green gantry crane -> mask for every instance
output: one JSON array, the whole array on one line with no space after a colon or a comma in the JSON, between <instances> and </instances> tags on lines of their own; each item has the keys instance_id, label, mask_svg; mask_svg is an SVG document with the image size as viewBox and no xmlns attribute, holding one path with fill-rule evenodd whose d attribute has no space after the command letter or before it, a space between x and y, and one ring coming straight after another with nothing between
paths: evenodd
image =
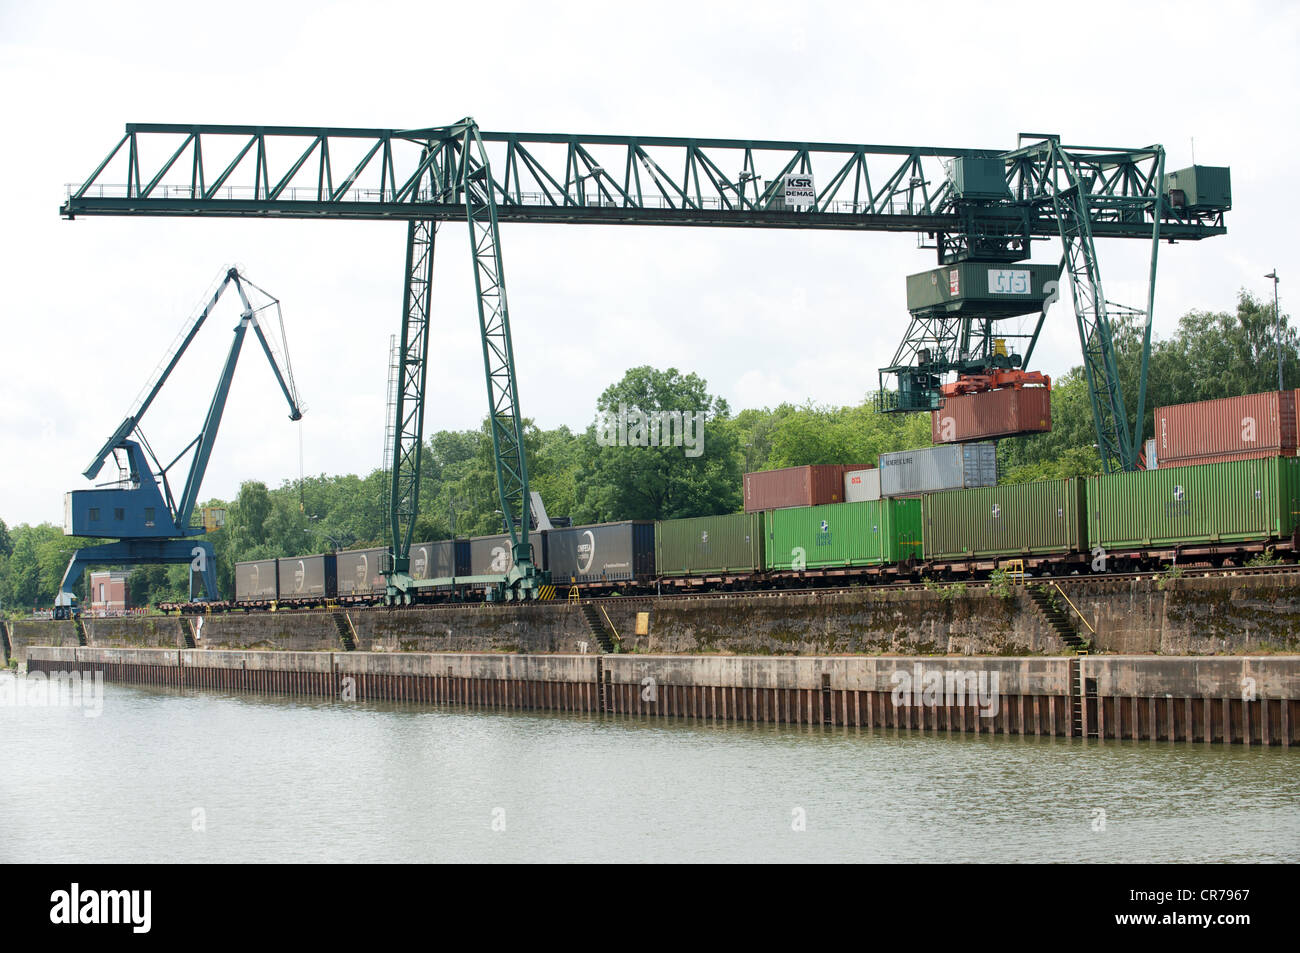
<instances>
[{"instance_id":1,"label":"green gantry crane","mask_svg":"<svg viewBox=\"0 0 1300 953\"><path fill-rule=\"evenodd\" d=\"M435 231L441 221L462 220L469 224L497 480L515 560L508 575L491 579L499 599L530 599L545 580L532 558L528 481L499 234L501 222L803 228L920 233L936 250L939 263L1004 265L1029 259L1033 240L1062 239L1061 272L1070 283L1103 465L1107 470L1136 468L1138 437L1124 401L1111 342L1110 305L1102 293L1095 241L1102 238L1146 239L1152 244L1136 424L1143 414L1158 242L1194 240L1225 233L1224 212L1231 207L1227 170L1199 166L1166 175L1164 149L1158 145L1135 149L1062 145L1058 136L1024 134L1014 151L747 140L483 132L468 118L452 125L408 130L225 125L127 124L124 135L84 182L70 187L61 215L205 216L404 221L408 234L391 463L389 602L409 603L418 588L448 581L412 579L408 550L417 513ZM971 315L936 305L914 310L911 328L886 374L898 378L886 410L928 410L934 407L942 374L990 364L994 323L1017 309L1001 302ZM1019 365L1026 364L1051 297L1033 294L1039 317ZM1010 274L1007 296L1020 295Z\"/></svg>"}]
</instances>

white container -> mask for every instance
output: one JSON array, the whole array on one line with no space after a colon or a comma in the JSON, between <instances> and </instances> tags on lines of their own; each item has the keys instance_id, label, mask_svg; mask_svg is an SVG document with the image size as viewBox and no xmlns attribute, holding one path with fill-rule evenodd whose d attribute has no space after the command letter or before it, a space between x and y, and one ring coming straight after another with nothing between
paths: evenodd
<instances>
[{"instance_id":1,"label":"white container","mask_svg":"<svg viewBox=\"0 0 1300 953\"><path fill-rule=\"evenodd\" d=\"M880 470L875 468L849 471L844 474L844 502L850 502L875 501L881 499L881 485Z\"/></svg>"},{"instance_id":2,"label":"white container","mask_svg":"<svg viewBox=\"0 0 1300 953\"><path fill-rule=\"evenodd\" d=\"M1157 442L1155 438L1150 438L1145 441L1144 452L1147 470L1153 470L1158 468L1157 446Z\"/></svg>"},{"instance_id":3,"label":"white container","mask_svg":"<svg viewBox=\"0 0 1300 953\"><path fill-rule=\"evenodd\" d=\"M994 443L978 443L944 445L931 448L880 454L880 466L881 496L886 497L905 496L956 489L990 486L997 484L996 448Z\"/></svg>"}]
</instances>

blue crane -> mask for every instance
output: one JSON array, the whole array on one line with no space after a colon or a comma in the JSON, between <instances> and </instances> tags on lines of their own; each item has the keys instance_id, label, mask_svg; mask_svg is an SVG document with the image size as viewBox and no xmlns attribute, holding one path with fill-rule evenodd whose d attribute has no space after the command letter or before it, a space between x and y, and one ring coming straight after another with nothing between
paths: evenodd
<instances>
[{"instance_id":1,"label":"blue crane","mask_svg":"<svg viewBox=\"0 0 1300 953\"><path fill-rule=\"evenodd\" d=\"M71 590L89 565L190 564L190 600L196 602L195 578L201 578L204 592L196 601L217 600L215 558L211 542L195 538L206 532L205 527L189 524L219 428L238 358L248 329L252 328L270 363L274 376L289 404L291 421L301 420L302 410L286 351L283 371L256 315L272 306L278 311L280 302L230 267L199 314L184 331L135 406L94 457L82 475L93 481L112 456L120 469L115 482L65 493L65 535L117 540L78 549L71 558L60 586L55 616L71 615L76 602ZM140 429L141 420L224 293L233 285L243 306L235 336L200 432L170 463L162 466ZM191 465L178 498L174 497L167 473L193 449ZM249 299L248 288L256 290L269 301L255 309Z\"/></svg>"}]
</instances>

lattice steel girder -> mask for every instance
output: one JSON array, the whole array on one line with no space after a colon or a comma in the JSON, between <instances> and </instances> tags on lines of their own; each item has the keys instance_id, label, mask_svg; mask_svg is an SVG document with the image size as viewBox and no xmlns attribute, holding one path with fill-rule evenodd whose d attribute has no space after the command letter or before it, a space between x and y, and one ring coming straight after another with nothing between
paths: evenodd
<instances>
[{"instance_id":1,"label":"lattice steel girder","mask_svg":"<svg viewBox=\"0 0 1300 953\"><path fill-rule=\"evenodd\" d=\"M544 222L802 228L927 232L964 236L988 209L998 209L997 228L1005 227L1005 209L1019 208L1029 236L1046 237L1059 234L1050 195L1058 170L1041 143L1013 151L748 140L556 135L480 132L485 164L499 172L492 179L498 222ZM125 135L82 185L70 187L63 215L175 215L424 220L454 220L464 214L463 180L458 174L462 150L429 147L454 141L461 127L412 130L128 123ZM1152 211L1162 180L1152 167L1153 147L1132 150L1063 146L1091 181L1094 237L1151 238ZM993 206L956 200L944 164L958 157L1003 157L1013 200ZM1161 210L1163 238L1189 240L1225 233L1222 212L1166 207ZM782 175L812 172L818 197L811 208L774 208Z\"/></svg>"},{"instance_id":2,"label":"lattice steel girder","mask_svg":"<svg viewBox=\"0 0 1300 953\"><path fill-rule=\"evenodd\" d=\"M426 220L409 222L408 232L402 329L398 346L399 365L395 401L393 456L391 463L390 518L394 573L405 574L409 572L409 550L418 513L418 497L423 436L424 397L428 364L431 287L437 223Z\"/></svg>"}]
</instances>

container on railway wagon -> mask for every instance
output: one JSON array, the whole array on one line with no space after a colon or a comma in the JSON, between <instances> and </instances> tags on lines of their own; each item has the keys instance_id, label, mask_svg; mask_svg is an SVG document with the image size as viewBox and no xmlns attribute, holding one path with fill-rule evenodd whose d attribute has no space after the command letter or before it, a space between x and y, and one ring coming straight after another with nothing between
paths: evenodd
<instances>
[{"instance_id":1,"label":"container on railway wagon","mask_svg":"<svg viewBox=\"0 0 1300 953\"><path fill-rule=\"evenodd\" d=\"M1251 543L1292 537L1300 521L1300 458L1275 456L1270 458L1174 467L1160 466L1158 470L1118 473L1086 478L1089 543L1107 550L1133 550L1151 547Z\"/></svg>"},{"instance_id":2,"label":"container on railway wagon","mask_svg":"<svg viewBox=\"0 0 1300 953\"><path fill-rule=\"evenodd\" d=\"M879 500L881 496L881 489L880 472L878 468L847 470L844 475L844 502L860 502L872 500Z\"/></svg>"},{"instance_id":3,"label":"container on railway wagon","mask_svg":"<svg viewBox=\"0 0 1300 953\"><path fill-rule=\"evenodd\" d=\"M1269 392L1156 408L1154 415L1154 436L1161 465L1171 465L1174 460L1185 462L1223 462L1226 455L1290 451L1287 455L1294 456L1297 446L1296 391Z\"/></svg>"},{"instance_id":4,"label":"container on railway wagon","mask_svg":"<svg viewBox=\"0 0 1300 953\"><path fill-rule=\"evenodd\" d=\"M386 547L358 550L341 551L336 554L337 580L337 594L341 597L367 596L384 593L386 588L386 580L380 570L382 556L388 552Z\"/></svg>"},{"instance_id":5,"label":"container on railway wagon","mask_svg":"<svg viewBox=\"0 0 1300 953\"><path fill-rule=\"evenodd\" d=\"M1051 391L1045 387L1023 387L1018 389L1010 388L946 397L941 408L932 412L932 441L936 443L950 443L989 439L1016 435L1051 431Z\"/></svg>"},{"instance_id":6,"label":"container on railway wagon","mask_svg":"<svg viewBox=\"0 0 1300 953\"><path fill-rule=\"evenodd\" d=\"M997 479L996 449L993 443L958 444L880 454L880 467L881 497L890 497L996 485Z\"/></svg>"},{"instance_id":7,"label":"container on railway wagon","mask_svg":"<svg viewBox=\"0 0 1300 953\"><path fill-rule=\"evenodd\" d=\"M785 468L747 473L743 477L744 512L756 512L782 508L843 502L843 478L845 472L868 468L862 464L827 464Z\"/></svg>"},{"instance_id":8,"label":"container on railway wagon","mask_svg":"<svg viewBox=\"0 0 1300 953\"><path fill-rule=\"evenodd\" d=\"M332 598L337 595L337 559L334 553L320 554L277 559L279 594L280 601Z\"/></svg>"},{"instance_id":9,"label":"container on railway wagon","mask_svg":"<svg viewBox=\"0 0 1300 953\"><path fill-rule=\"evenodd\" d=\"M554 529L546 533L546 564L554 584L610 582L651 579L655 573L655 524L651 521L623 521L610 523Z\"/></svg>"},{"instance_id":10,"label":"container on railway wagon","mask_svg":"<svg viewBox=\"0 0 1300 953\"><path fill-rule=\"evenodd\" d=\"M1072 478L1029 483L973 488L928 494L922 497L924 541L924 555L927 560L938 560L983 557L1062 554L1087 552L1085 488L1083 479Z\"/></svg>"},{"instance_id":11,"label":"container on railway wagon","mask_svg":"<svg viewBox=\"0 0 1300 953\"><path fill-rule=\"evenodd\" d=\"M922 556L921 505L917 499L882 500L785 509L766 514L765 564L768 570L822 569L902 563Z\"/></svg>"},{"instance_id":12,"label":"container on railway wagon","mask_svg":"<svg viewBox=\"0 0 1300 953\"><path fill-rule=\"evenodd\" d=\"M412 543L409 550L410 574L414 579L434 579L466 576L471 574L471 544L469 539L459 539L417 543Z\"/></svg>"},{"instance_id":13,"label":"container on railway wagon","mask_svg":"<svg viewBox=\"0 0 1300 953\"><path fill-rule=\"evenodd\" d=\"M491 575L505 575L513 566L513 544L509 534L496 534L488 536L469 538L470 575L476 576ZM536 538L537 534L529 533L529 539L533 546L535 560L540 552L540 539Z\"/></svg>"},{"instance_id":14,"label":"container on railway wagon","mask_svg":"<svg viewBox=\"0 0 1300 953\"><path fill-rule=\"evenodd\" d=\"M258 560L235 563L235 599L236 603L267 602L275 601L278 595L278 581L276 559Z\"/></svg>"},{"instance_id":15,"label":"container on railway wagon","mask_svg":"<svg viewBox=\"0 0 1300 953\"><path fill-rule=\"evenodd\" d=\"M764 567L764 517L762 513L735 513L723 515L660 521L655 526L655 567L661 577L761 571Z\"/></svg>"}]
</instances>

